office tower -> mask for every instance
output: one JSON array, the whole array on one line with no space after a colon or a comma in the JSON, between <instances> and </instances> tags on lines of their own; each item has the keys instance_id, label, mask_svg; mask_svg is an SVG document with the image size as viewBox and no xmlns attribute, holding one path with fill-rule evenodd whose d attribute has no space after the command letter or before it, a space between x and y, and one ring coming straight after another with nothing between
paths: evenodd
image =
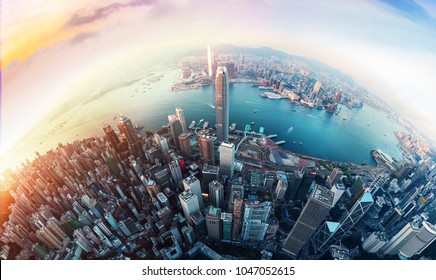
<instances>
[{"instance_id":1,"label":"office tower","mask_svg":"<svg viewBox=\"0 0 436 280\"><path fill-rule=\"evenodd\" d=\"M188 190L183 192L179 194L179 198L182 208L185 217L189 224L190 222L191 224L191 220L190 218L193 213L200 211L199 201L198 201L197 197L192 191Z\"/></svg>"},{"instance_id":2,"label":"office tower","mask_svg":"<svg viewBox=\"0 0 436 280\"><path fill-rule=\"evenodd\" d=\"M180 150L179 135L181 135L183 133L183 129L180 121L177 116L178 115L173 114L168 116L170 132L173 139L174 144L177 150Z\"/></svg>"},{"instance_id":3,"label":"office tower","mask_svg":"<svg viewBox=\"0 0 436 280\"><path fill-rule=\"evenodd\" d=\"M370 253L377 253L388 241L384 232L373 232L363 241L362 245L362 249L367 252Z\"/></svg>"},{"instance_id":4,"label":"office tower","mask_svg":"<svg viewBox=\"0 0 436 280\"><path fill-rule=\"evenodd\" d=\"M169 206L168 200L164 193L160 192L159 192L156 197L161 207L164 207Z\"/></svg>"},{"instance_id":5,"label":"office tower","mask_svg":"<svg viewBox=\"0 0 436 280\"><path fill-rule=\"evenodd\" d=\"M159 189L155 181L151 180L148 180L146 188L148 193L150 197L156 197L159 192Z\"/></svg>"},{"instance_id":6,"label":"office tower","mask_svg":"<svg viewBox=\"0 0 436 280\"><path fill-rule=\"evenodd\" d=\"M127 219L119 222L118 225L118 226L125 236L127 236L127 237L135 233L139 230L132 218L128 217Z\"/></svg>"},{"instance_id":7,"label":"office tower","mask_svg":"<svg viewBox=\"0 0 436 280\"><path fill-rule=\"evenodd\" d=\"M155 173L154 176L158 185L159 189L161 190L167 187L171 187L172 186L170 178L170 173L167 167Z\"/></svg>"},{"instance_id":8,"label":"office tower","mask_svg":"<svg viewBox=\"0 0 436 280\"><path fill-rule=\"evenodd\" d=\"M334 194L333 205L333 208L342 196L346 189L344 185L340 183L337 183L332 186L331 190Z\"/></svg>"},{"instance_id":9,"label":"office tower","mask_svg":"<svg viewBox=\"0 0 436 280\"><path fill-rule=\"evenodd\" d=\"M285 200L287 201L291 200L295 200L298 190L301 184L302 180L304 176L304 172L300 171L293 171L295 172L290 172L286 173L289 186L286 192L285 196Z\"/></svg>"},{"instance_id":10,"label":"office tower","mask_svg":"<svg viewBox=\"0 0 436 280\"><path fill-rule=\"evenodd\" d=\"M217 208L224 209L224 186L219 182L215 180L211 182L210 182L208 186L209 188L209 200L212 206L216 207Z\"/></svg>"},{"instance_id":11,"label":"office tower","mask_svg":"<svg viewBox=\"0 0 436 280\"><path fill-rule=\"evenodd\" d=\"M182 108L177 107L175 110L176 110L176 115L178 119L180 122L182 128L182 132L186 134L187 133L187 129L185 117L184 112ZM175 140L176 142L176 139Z\"/></svg>"},{"instance_id":12,"label":"office tower","mask_svg":"<svg viewBox=\"0 0 436 280\"><path fill-rule=\"evenodd\" d=\"M186 191L190 190L191 191L195 194L198 201L198 204L201 210L203 207L203 203L201 187L200 182L194 175L190 175L190 176L186 178L183 180L184 190Z\"/></svg>"},{"instance_id":13,"label":"office tower","mask_svg":"<svg viewBox=\"0 0 436 280\"><path fill-rule=\"evenodd\" d=\"M329 188L332 188L333 185L339 182L343 174L341 170L338 168L334 168L331 173L327 178L326 182Z\"/></svg>"},{"instance_id":14,"label":"office tower","mask_svg":"<svg viewBox=\"0 0 436 280\"><path fill-rule=\"evenodd\" d=\"M120 142L119 138L118 137L114 131L111 127L110 125L105 125L103 128L105 134L107 138L111 144L113 148L117 151L118 151L118 145Z\"/></svg>"},{"instance_id":15,"label":"office tower","mask_svg":"<svg viewBox=\"0 0 436 280\"><path fill-rule=\"evenodd\" d=\"M265 188L267 190L272 189L276 179L276 175L275 172L265 172L264 183L264 190Z\"/></svg>"},{"instance_id":16,"label":"office tower","mask_svg":"<svg viewBox=\"0 0 436 280\"><path fill-rule=\"evenodd\" d=\"M182 155L187 158L191 157L192 153L191 146L190 144L191 140L189 134L185 133L183 133L178 136L180 148Z\"/></svg>"},{"instance_id":17,"label":"office tower","mask_svg":"<svg viewBox=\"0 0 436 280\"><path fill-rule=\"evenodd\" d=\"M320 81L316 81L316 82L313 89L312 94L313 92L313 98L317 95L318 95L320 88L322 84Z\"/></svg>"},{"instance_id":18,"label":"office tower","mask_svg":"<svg viewBox=\"0 0 436 280\"><path fill-rule=\"evenodd\" d=\"M427 248L436 238L436 226L431 224L425 220L422 224L421 231L415 236L402 247L399 252L400 256L407 258L410 258L415 255L419 254Z\"/></svg>"},{"instance_id":19,"label":"office tower","mask_svg":"<svg viewBox=\"0 0 436 280\"><path fill-rule=\"evenodd\" d=\"M242 239L245 241L258 241L263 240L267 231L269 225L267 222L269 218L272 208L271 202L267 201L263 202L255 201L250 201L245 203L243 222L242 233Z\"/></svg>"},{"instance_id":20,"label":"office tower","mask_svg":"<svg viewBox=\"0 0 436 280\"><path fill-rule=\"evenodd\" d=\"M207 46L207 54L208 70L208 75L211 79L213 76L213 52L209 43Z\"/></svg>"},{"instance_id":21,"label":"office tower","mask_svg":"<svg viewBox=\"0 0 436 280\"><path fill-rule=\"evenodd\" d=\"M154 140L155 142L158 146L163 155L164 155L168 154L169 150L169 147L167 139L163 136L162 136L157 133L155 133L154 136Z\"/></svg>"},{"instance_id":22,"label":"office tower","mask_svg":"<svg viewBox=\"0 0 436 280\"><path fill-rule=\"evenodd\" d=\"M233 143L227 142L222 142L220 146L220 175L222 176L226 176L230 179L232 178L234 171L234 164L235 146Z\"/></svg>"},{"instance_id":23,"label":"office tower","mask_svg":"<svg viewBox=\"0 0 436 280\"><path fill-rule=\"evenodd\" d=\"M232 239L234 241L240 241L240 234L242 221L243 205L243 200L241 199L235 199L233 205L233 220Z\"/></svg>"},{"instance_id":24,"label":"office tower","mask_svg":"<svg viewBox=\"0 0 436 280\"><path fill-rule=\"evenodd\" d=\"M274 194L276 198L276 200L282 201L284 198L288 187L288 183L286 175L284 173L281 173L277 174L277 185Z\"/></svg>"},{"instance_id":25,"label":"office tower","mask_svg":"<svg viewBox=\"0 0 436 280\"><path fill-rule=\"evenodd\" d=\"M61 248L63 243L63 240L58 237L47 227L42 227L37 230L36 229L35 235L42 243L50 249L55 250L57 250Z\"/></svg>"},{"instance_id":26,"label":"office tower","mask_svg":"<svg viewBox=\"0 0 436 280\"><path fill-rule=\"evenodd\" d=\"M219 208L211 207L208 212L206 216L206 223L208 235L208 239L213 240L221 240L221 233L222 229L221 220L221 209Z\"/></svg>"},{"instance_id":27,"label":"office tower","mask_svg":"<svg viewBox=\"0 0 436 280\"><path fill-rule=\"evenodd\" d=\"M169 165L171 175L175 184L177 185L183 178L181 169L179 164L178 161L172 161Z\"/></svg>"},{"instance_id":28,"label":"office tower","mask_svg":"<svg viewBox=\"0 0 436 280\"><path fill-rule=\"evenodd\" d=\"M47 227L58 239L63 240L67 237L67 235L59 226L57 222L56 218L52 217L47 220Z\"/></svg>"},{"instance_id":29,"label":"office tower","mask_svg":"<svg viewBox=\"0 0 436 280\"><path fill-rule=\"evenodd\" d=\"M133 144L137 142L138 141L138 137L137 136L136 131L131 121L128 117L124 116L121 116L120 119L118 126L120 133L124 134L129 144Z\"/></svg>"},{"instance_id":30,"label":"office tower","mask_svg":"<svg viewBox=\"0 0 436 280\"><path fill-rule=\"evenodd\" d=\"M405 216L404 215L404 210L399 207L395 207L397 208L392 209L390 213L380 222L381 227L385 230L389 230L400 221L401 217Z\"/></svg>"},{"instance_id":31,"label":"office tower","mask_svg":"<svg viewBox=\"0 0 436 280\"><path fill-rule=\"evenodd\" d=\"M307 243L321 223L326 219L329 214L330 210L333 206L334 193L324 187L316 185L312 192L308 201L303 210L284 243L283 248L284 251L294 257L296 257L305 244Z\"/></svg>"},{"instance_id":32,"label":"office tower","mask_svg":"<svg viewBox=\"0 0 436 280\"><path fill-rule=\"evenodd\" d=\"M192 227L190 226L184 226L181 231L182 231L183 236L185 240L188 244L192 246L196 241L195 233Z\"/></svg>"},{"instance_id":33,"label":"office tower","mask_svg":"<svg viewBox=\"0 0 436 280\"><path fill-rule=\"evenodd\" d=\"M382 173L384 174L379 174L370 185L368 188L371 192L374 195L379 189L381 187L386 183L389 178L389 175Z\"/></svg>"},{"instance_id":34,"label":"office tower","mask_svg":"<svg viewBox=\"0 0 436 280\"><path fill-rule=\"evenodd\" d=\"M349 203L348 207L351 207L357 200L365 191L365 184L361 177L358 176L352 185L349 190L351 194L352 197Z\"/></svg>"},{"instance_id":35,"label":"office tower","mask_svg":"<svg viewBox=\"0 0 436 280\"><path fill-rule=\"evenodd\" d=\"M106 220L115 231L119 231L118 222L113 216L110 212L105 212L104 216Z\"/></svg>"},{"instance_id":36,"label":"office tower","mask_svg":"<svg viewBox=\"0 0 436 280\"><path fill-rule=\"evenodd\" d=\"M171 227L172 223L172 218L173 220L174 215L170 209L166 206L156 212L157 215L162 221L164 225L167 229Z\"/></svg>"},{"instance_id":37,"label":"office tower","mask_svg":"<svg viewBox=\"0 0 436 280\"><path fill-rule=\"evenodd\" d=\"M214 149L213 138L205 133L200 133L198 136L198 141L201 159L202 159L203 163L209 164L213 165L215 161L215 153Z\"/></svg>"},{"instance_id":38,"label":"office tower","mask_svg":"<svg viewBox=\"0 0 436 280\"><path fill-rule=\"evenodd\" d=\"M229 117L229 80L227 71L226 67L218 67L215 80L215 87L216 109L216 123L217 141L219 142L228 141Z\"/></svg>"},{"instance_id":39,"label":"office tower","mask_svg":"<svg viewBox=\"0 0 436 280\"><path fill-rule=\"evenodd\" d=\"M200 211L198 211L191 215L191 219L189 223L194 227L201 237L207 234L206 222L205 218Z\"/></svg>"},{"instance_id":40,"label":"office tower","mask_svg":"<svg viewBox=\"0 0 436 280\"><path fill-rule=\"evenodd\" d=\"M303 175L301 179L301 182L296 192L294 200L306 201L309 191L314 184L314 180L316 175L316 172L310 170L306 170L302 173ZM295 173L298 177L299 176L301 175L300 173L296 171ZM296 180L299 181L299 179Z\"/></svg>"},{"instance_id":41,"label":"office tower","mask_svg":"<svg viewBox=\"0 0 436 280\"><path fill-rule=\"evenodd\" d=\"M342 94L342 92L340 91L338 91L335 96L335 98L333 104L335 107L339 102L341 98Z\"/></svg>"},{"instance_id":42,"label":"office tower","mask_svg":"<svg viewBox=\"0 0 436 280\"><path fill-rule=\"evenodd\" d=\"M339 223L334 223L334 225L330 222L325 222L326 225L321 227L317 232L314 237L314 242L315 252L322 254L332 245L336 245L340 243L347 233L355 226L371 207L374 201L372 195L366 191L361 197L353 206L350 210L346 212L344 216L339 220Z\"/></svg>"},{"instance_id":43,"label":"office tower","mask_svg":"<svg viewBox=\"0 0 436 280\"><path fill-rule=\"evenodd\" d=\"M93 248L94 247L92 243L89 241L84 232L82 229L76 229L73 234L75 241L77 244L77 245L81 247L84 251L90 253Z\"/></svg>"},{"instance_id":44,"label":"office tower","mask_svg":"<svg viewBox=\"0 0 436 280\"><path fill-rule=\"evenodd\" d=\"M243 200L244 198L244 187L242 183L243 182L239 182L235 181L237 182L233 182L232 187L231 185L229 204L229 211L232 212L233 212L234 208L234 203L235 199L239 199Z\"/></svg>"},{"instance_id":45,"label":"office tower","mask_svg":"<svg viewBox=\"0 0 436 280\"><path fill-rule=\"evenodd\" d=\"M219 174L220 168L217 166L215 166L207 164L203 164L202 175L202 179L203 185L207 185L214 180L219 180Z\"/></svg>"},{"instance_id":46,"label":"office tower","mask_svg":"<svg viewBox=\"0 0 436 280\"><path fill-rule=\"evenodd\" d=\"M226 242L230 242L232 238L232 214L230 213L221 213L222 231L222 241Z\"/></svg>"},{"instance_id":47,"label":"office tower","mask_svg":"<svg viewBox=\"0 0 436 280\"><path fill-rule=\"evenodd\" d=\"M407 224L396 234L380 249L383 253L385 255L393 255L397 253L400 249L416 236L420 231L419 224L415 222L411 222Z\"/></svg>"}]
</instances>

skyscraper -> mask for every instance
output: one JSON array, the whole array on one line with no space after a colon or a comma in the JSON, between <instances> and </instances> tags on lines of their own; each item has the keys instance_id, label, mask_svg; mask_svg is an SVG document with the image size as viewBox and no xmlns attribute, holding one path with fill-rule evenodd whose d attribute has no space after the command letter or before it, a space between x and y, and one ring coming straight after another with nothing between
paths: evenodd
<instances>
[{"instance_id":1,"label":"skyscraper","mask_svg":"<svg viewBox=\"0 0 436 280\"><path fill-rule=\"evenodd\" d=\"M203 205L202 192L200 182L194 175L191 175L183 180L184 191L185 190L186 191L190 190L191 191L196 195L200 209L204 208L203 207Z\"/></svg>"},{"instance_id":2,"label":"skyscraper","mask_svg":"<svg viewBox=\"0 0 436 280\"><path fill-rule=\"evenodd\" d=\"M221 233L222 229L221 220L221 209L219 208L211 207L208 212L206 216L206 223L208 235L208 238L212 240L221 240Z\"/></svg>"},{"instance_id":3,"label":"skyscraper","mask_svg":"<svg viewBox=\"0 0 436 280\"><path fill-rule=\"evenodd\" d=\"M226 242L230 242L232 238L232 214L230 213L221 213L222 231L222 240Z\"/></svg>"},{"instance_id":4,"label":"skyscraper","mask_svg":"<svg viewBox=\"0 0 436 280\"><path fill-rule=\"evenodd\" d=\"M195 213L201 210L200 209L200 208L197 197L193 192L188 190L183 192L179 194L179 198L185 218L190 224L192 223L190 217Z\"/></svg>"},{"instance_id":5,"label":"skyscraper","mask_svg":"<svg viewBox=\"0 0 436 280\"><path fill-rule=\"evenodd\" d=\"M229 117L229 80L227 71L226 67L220 66L217 70L215 82L215 87L216 109L216 123L217 139L219 142L228 141Z\"/></svg>"},{"instance_id":6,"label":"skyscraper","mask_svg":"<svg viewBox=\"0 0 436 280\"><path fill-rule=\"evenodd\" d=\"M333 185L337 183L338 183L342 176L343 175L342 171L338 168L334 168L331 173L327 178L326 182L329 187L332 188Z\"/></svg>"},{"instance_id":7,"label":"skyscraper","mask_svg":"<svg viewBox=\"0 0 436 280\"><path fill-rule=\"evenodd\" d=\"M182 129L183 133L187 133L186 121L185 118L183 109L178 107L178 108L175 109L176 111L177 118L179 119Z\"/></svg>"},{"instance_id":8,"label":"skyscraper","mask_svg":"<svg viewBox=\"0 0 436 280\"><path fill-rule=\"evenodd\" d=\"M317 185L312 192L308 201L294 226L288 236L283 246L283 251L284 251L294 257L296 257L302 248L309 240L319 226L327 217L333 205L334 193L324 187Z\"/></svg>"},{"instance_id":9,"label":"skyscraper","mask_svg":"<svg viewBox=\"0 0 436 280\"><path fill-rule=\"evenodd\" d=\"M105 125L103 128L105 134L107 138L111 144L114 149L117 150L118 145L120 142L119 138L118 137L114 131L111 127L110 125Z\"/></svg>"},{"instance_id":10,"label":"skyscraper","mask_svg":"<svg viewBox=\"0 0 436 280\"><path fill-rule=\"evenodd\" d=\"M226 176L230 179L232 178L234 171L234 162L235 146L233 143L227 142L222 142L220 146L220 175L222 176Z\"/></svg>"},{"instance_id":11,"label":"skyscraper","mask_svg":"<svg viewBox=\"0 0 436 280\"><path fill-rule=\"evenodd\" d=\"M267 201L263 202L255 201L245 202L244 219L243 217L242 239L245 241L258 241L263 240L267 231L269 225L267 222L269 218L272 209L271 202ZM236 209L236 203L235 206Z\"/></svg>"},{"instance_id":12,"label":"skyscraper","mask_svg":"<svg viewBox=\"0 0 436 280\"><path fill-rule=\"evenodd\" d=\"M200 153L201 158L203 162L209 164L213 165L215 161L215 157L213 139L212 137L204 133L200 133L198 136L198 140Z\"/></svg>"},{"instance_id":13,"label":"skyscraper","mask_svg":"<svg viewBox=\"0 0 436 280\"><path fill-rule=\"evenodd\" d=\"M209 45L208 43L207 48L207 54L208 70L208 75L211 79L213 75L213 54L210 43Z\"/></svg>"},{"instance_id":14,"label":"skyscraper","mask_svg":"<svg viewBox=\"0 0 436 280\"><path fill-rule=\"evenodd\" d=\"M170 130L173 140L175 146L177 150L180 150L179 135L180 135L184 132L183 131L181 123L176 114L173 114L168 116Z\"/></svg>"},{"instance_id":15,"label":"skyscraper","mask_svg":"<svg viewBox=\"0 0 436 280\"><path fill-rule=\"evenodd\" d=\"M386 236L384 232L373 232L363 241L362 245L362 249L367 252L372 253L377 253L387 242Z\"/></svg>"},{"instance_id":16,"label":"skyscraper","mask_svg":"<svg viewBox=\"0 0 436 280\"><path fill-rule=\"evenodd\" d=\"M224 205L224 186L219 182L215 180L211 182L210 182L208 186L209 186L209 200L211 204L215 207L223 209Z\"/></svg>"},{"instance_id":17,"label":"skyscraper","mask_svg":"<svg viewBox=\"0 0 436 280\"><path fill-rule=\"evenodd\" d=\"M240 232L242 219L243 205L243 200L241 199L234 199L233 208L233 220L232 239L234 241L240 241Z\"/></svg>"},{"instance_id":18,"label":"skyscraper","mask_svg":"<svg viewBox=\"0 0 436 280\"><path fill-rule=\"evenodd\" d=\"M335 107L339 102L341 98L342 94L342 92L340 91L338 91L335 96L335 98L333 104Z\"/></svg>"},{"instance_id":19,"label":"skyscraper","mask_svg":"<svg viewBox=\"0 0 436 280\"><path fill-rule=\"evenodd\" d=\"M419 254L429 246L436 238L436 226L431 224L425 220L419 233L409 241L400 249L399 254L404 257L409 258L417 254Z\"/></svg>"},{"instance_id":20,"label":"skyscraper","mask_svg":"<svg viewBox=\"0 0 436 280\"><path fill-rule=\"evenodd\" d=\"M118 126L121 134L122 132L125 136L129 144L133 144L137 142L138 141L138 137L137 136L136 131L131 121L128 117L124 116L121 116L120 119Z\"/></svg>"},{"instance_id":21,"label":"skyscraper","mask_svg":"<svg viewBox=\"0 0 436 280\"><path fill-rule=\"evenodd\" d=\"M177 184L183 179L183 178L180 165L179 165L178 161L172 161L169 165L171 175L176 185Z\"/></svg>"},{"instance_id":22,"label":"skyscraper","mask_svg":"<svg viewBox=\"0 0 436 280\"><path fill-rule=\"evenodd\" d=\"M182 155L187 158L191 157L192 152L190 142L191 140L189 134L185 133L183 133L178 136L180 148Z\"/></svg>"},{"instance_id":23,"label":"skyscraper","mask_svg":"<svg viewBox=\"0 0 436 280\"><path fill-rule=\"evenodd\" d=\"M328 225L319 229L315 235L313 244L317 253L323 254L332 245L337 245L348 232L355 226L371 207L374 201L372 195L366 191L361 197L353 206L340 220L338 226L333 226L331 222L325 222L326 224L329 223Z\"/></svg>"},{"instance_id":24,"label":"skyscraper","mask_svg":"<svg viewBox=\"0 0 436 280\"><path fill-rule=\"evenodd\" d=\"M283 200L288 187L288 183L287 178L285 174L277 174L277 178L278 180L275 192L274 191L274 196L275 194L277 200Z\"/></svg>"},{"instance_id":25,"label":"skyscraper","mask_svg":"<svg viewBox=\"0 0 436 280\"><path fill-rule=\"evenodd\" d=\"M420 232L419 224L415 222L411 222L407 224L402 228L402 229L387 242L381 249L384 255L393 255L395 254L405 245L412 239Z\"/></svg>"},{"instance_id":26,"label":"skyscraper","mask_svg":"<svg viewBox=\"0 0 436 280\"><path fill-rule=\"evenodd\" d=\"M159 148L164 155L166 155L169 151L169 147L167 139L163 136L162 136L157 133L154 134L154 139Z\"/></svg>"}]
</instances>

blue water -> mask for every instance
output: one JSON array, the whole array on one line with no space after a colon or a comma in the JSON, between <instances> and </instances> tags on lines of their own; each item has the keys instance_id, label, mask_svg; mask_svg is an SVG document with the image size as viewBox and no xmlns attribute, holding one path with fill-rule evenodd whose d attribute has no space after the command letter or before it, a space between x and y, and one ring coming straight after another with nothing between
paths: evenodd
<instances>
[{"instance_id":1,"label":"blue water","mask_svg":"<svg viewBox=\"0 0 436 280\"><path fill-rule=\"evenodd\" d=\"M293 152L323 159L334 161L361 163L365 162L369 165L376 165L369 152L374 149L379 148L397 159L401 159L401 152L393 131L405 129L387 118L383 114L366 105L362 108L350 110L346 107L341 105L341 112L338 116L322 110L311 109L293 104L286 99L276 100L265 99L258 95L263 92L256 88L252 87L250 83L230 84L230 123L237 122L237 129L243 130L246 124L254 121L253 129L258 131L261 126L265 128L265 134L278 134L274 141L285 140L283 148ZM146 87L141 81L130 86L118 88L92 102L78 106L70 113L73 117L72 122L57 134L45 139L42 148L50 149L60 143L68 142L80 138L103 135L103 123L108 123L116 130L119 113L126 115L136 124L155 130L168 122L167 115L175 113L175 107L180 107L184 109L187 126L194 120L198 122L201 118L209 122L210 128L215 126L215 109L214 86L207 86L195 89L172 93L171 88L180 73L176 70L166 71L162 80ZM252 110L259 110L255 114Z\"/></svg>"},{"instance_id":2,"label":"blue water","mask_svg":"<svg viewBox=\"0 0 436 280\"><path fill-rule=\"evenodd\" d=\"M402 127L388 119L383 114L368 106L358 109L350 110L346 107L341 105L341 113L337 115L329 113L324 110L311 109L291 103L287 99L275 100L265 99L258 95L263 92L247 83L230 84L230 123L237 122L237 129L243 130L246 124L254 121L253 129L258 131L261 126L265 128L265 134L278 134L276 141L285 140L286 142L282 147L293 152L333 161L351 162L358 163L365 162L369 165L376 165L369 152L374 149L379 148L397 159L401 159L401 152L398 146L398 142L393 132L397 130L404 130ZM210 127L215 126L214 91L214 86L208 86L180 92L170 92L167 84L164 90L158 90L158 95L148 96L148 102L128 111L131 117L136 122L156 130L167 121L167 114L173 114L176 106L182 107L185 113L187 125L193 120L197 122L201 119L210 122ZM292 131L288 134L289 128L293 127ZM259 110L255 114L253 110Z\"/></svg>"}]
</instances>

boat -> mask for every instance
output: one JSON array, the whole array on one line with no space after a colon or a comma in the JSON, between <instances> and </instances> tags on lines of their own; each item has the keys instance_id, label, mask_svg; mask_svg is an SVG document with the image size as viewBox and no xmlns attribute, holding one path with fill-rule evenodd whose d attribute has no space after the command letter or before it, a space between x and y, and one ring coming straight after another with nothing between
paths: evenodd
<instances>
[{"instance_id":1,"label":"boat","mask_svg":"<svg viewBox=\"0 0 436 280\"><path fill-rule=\"evenodd\" d=\"M293 131L293 127L292 126L288 129L287 133L291 133Z\"/></svg>"},{"instance_id":2,"label":"boat","mask_svg":"<svg viewBox=\"0 0 436 280\"><path fill-rule=\"evenodd\" d=\"M237 124L236 123L232 123L230 127L228 128L232 131L235 130Z\"/></svg>"},{"instance_id":3,"label":"boat","mask_svg":"<svg viewBox=\"0 0 436 280\"><path fill-rule=\"evenodd\" d=\"M135 130L140 130L144 128L144 126L139 125L141 126L136 125L134 126Z\"/></svg>"},{"instance_id":4,"label":"boat","mask_svg":"<svg viewBox=\"0 0 436 280\"><path fill-rule=\"evenodd\" d=\"M347 118L343 118L344 121L348 119Z\"/></svg>"},{"instance_id":5,"label":"boat","mask_svg":"<svg viewBox=\"0 0 436 280\"><path fill-rule=\"evenodd\" d=\"M255 113L257 113L259 111L255 109L255 110L252 111Z\"/></svg>"},{"instance_id":6,"label":"boat","mask_svg":"<svg viewBox=\"0 0 436 280\"><path fill-rule=\"evenodd\" d=\"M296 141L293 141L293 144L296 144Z\"/></svg>"},{"instance_id":7,"label":"boat","mask_svg":"<svg viewBox=\"0 0 436 280\"><path fill-rule=\"evenodd\" d=\"M253 125L256 123L253 121L252 120L250 124Z\"/></svg>"},{"instance_id":8,"label":"boat","mask_svg":"<svg viewBox=\"0 0 436 280\"><path fill-rule=\"evenodd\" d=\"M195 126L196 122L194 121L192 121L188 128L191 129Z\"/></svg>"},{"instance_id":9,"label":"boat","mask_svg":"<svg viewBox=\"0 0 436 280\"><path fill-rule=\"evenodd\" d=\"M283 140L281 140L276 142L275 143L275 144L280 145L287 143Z\"/></svg>"},{"instance_id":10,"label":"boat","mask_svg":"<svg viewBox=\"0 0 436 280\"><path fill-rule=\"evenodd\" d=\"M299 145L302 145L304 143L300 142L299 141Z\"/></svg>"},{"instance_id":11,"label":"boat","mask_svg":"<svg viewBox=\"0 0 436 280\"><path fill-rule=\"evenodd\" d=\"M204 120L205 119L200 119L199 123L202 123Z\"/></svg>"},{"instance_id":12,"label":"boat","mask_svg":"<svg viewBox=\"0 0 436 280\"><path fill-rule=\"evenodd\" d=\"M258 95L263 98L267 98L267 95L264 93Z\"/></svg>"},{"instance_id":13,"label":"boat","mask_svg":"<svg viewBox=\"0 0 436 280\"><path fill-rule=\"evenodd\" d=\"M209 123L207 120L203 125L203 127L202 125L203 129L206 129L208 127Z\"/></svg>"},{"instance_id":14,"label":"boat","mask_svg":"<svg viewBox=\"0 0 436 280\"><path fill-rule=\"evenodd\" d=\"M262 90L272 90L273 88L272 87L264 86L259 86L259 89Z\"/></svg>"},{"instance_id":15,"label":"boat","mask_svg":"<svg viewBox=\"0 0 436 280\"><path fill-rule=\"evenodd\" d=\"M296 110L294 109L291 110L294 112L296 112Z\"/></svg>"}]
</instances>

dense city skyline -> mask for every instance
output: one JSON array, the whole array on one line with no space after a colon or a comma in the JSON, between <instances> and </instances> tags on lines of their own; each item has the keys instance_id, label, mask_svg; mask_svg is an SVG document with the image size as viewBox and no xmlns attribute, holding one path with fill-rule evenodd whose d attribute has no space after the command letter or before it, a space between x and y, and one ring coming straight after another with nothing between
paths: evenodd
<instances>
[{"instance_id":1,"label":"dense city skyline","mask_svg":"<svg viewBox=\"0 0 436 280\"><path fill-rule=\"evenodd\" d=\"M21 151L30 144L19 140L33 129L37 122L74 96L96 92L113 80L119 81L129 79L137 73L141 63L151 62L156 54L192 48L209 42L215 45L228 42L244 46L269 46L286 52L320 60L350 75L361 85L382 98L401 113L430 138L434 139L434 113L432 109L433 98L428 88L432 88L435 59L435 5L430 1L364 1L348 2L334 1L328 5L310 1L302 3L258 2L247 5L245 1L222 1L218 4L192 1L134 1L115 3L106 6L86 1L67 4L56 1L47 1L41 6L35 2L3 1L2 6L2 69L3 73L2 94L2 127L0 152L3 157L8 150ZM205 10L227 11L216 15L212 21ZM140 28L143 24L159 27L146 29ZM37 33L33 32L34 25L40 27ZM135 62L139 54L144 61ZM208 32L212 29L216 30L213 37ZM231 28L218 28L227 23ZM118 68L126 69L120 76ZM244 21L236 23L243 16ZM107 68L109 64L118 67Z\"/></svg>"}]
</instances>

